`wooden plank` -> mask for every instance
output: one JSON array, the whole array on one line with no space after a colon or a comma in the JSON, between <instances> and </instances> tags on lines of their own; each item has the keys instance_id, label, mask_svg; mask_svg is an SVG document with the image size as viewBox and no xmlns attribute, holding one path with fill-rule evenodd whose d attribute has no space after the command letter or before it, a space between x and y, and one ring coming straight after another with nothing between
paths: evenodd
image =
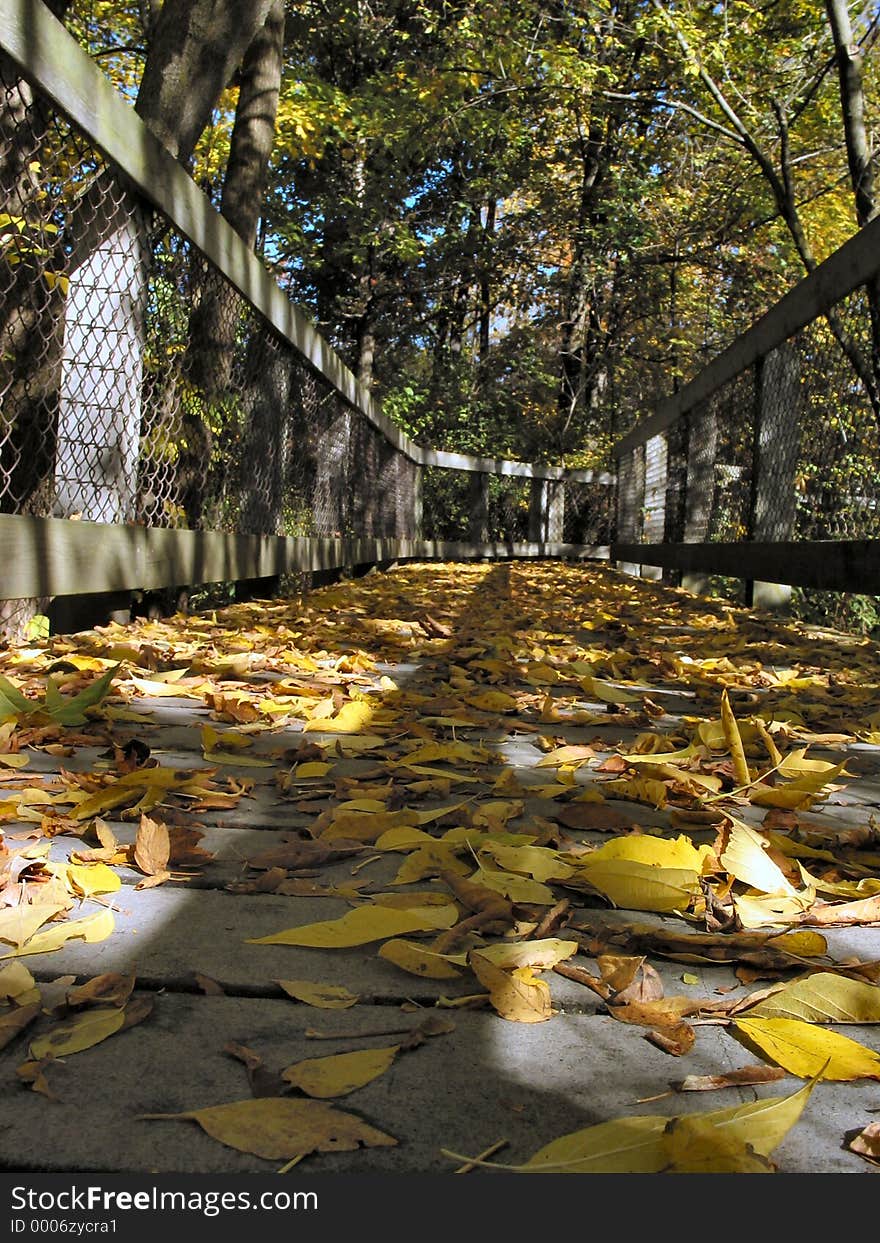
<instances>
[{"instance_id":1,"label":"wooden plank","mask_svg":"<svg viewBox=\"0 0 880 1243\"><path fill-rule=\"evenodd\" d=\"M846 541L787 541L775 543L611 544L611 561L681 570L686 573L701 573L810 588L880 595L880 540L850 540Z\"/></svg>"},{"instance_id":2,"label":"wooden plank","mask_svg":"<svg viewBox=\"0 0 880 1243\"><path fill-rule=\"evenodd\" d=\"M448 469L530 479L558 480L576 483L593 483L610 486L616 481L611 472L572 469L540 463L532 463L506 459L487 458L455 452L424 448L421 451L421 464Z\"/></svg>"},{"instance_id":3,"label":"wooden plank","mask_svg":"<svg viewBox=\"0 0 880 1243\"><path fill-rule=\"evenodd\" d=\"M640 423L613 446L612 456L618 459L669 427L687 412L770 352L835 304L874 277L880 269L880 216L862 228L793 288L676 394L660 402L655 413Z\"/></svg>"},{"instance_id":4,"label":"wooden plank","mask_svg":"<svg viewBox=\"0 0 880 1243\"><path fill-rule=\"evenodd\" d=\"M269 577L285 573L321 571L410 560L456 560L555 557L571 560L608 559L609 547L561 544L435 542L399 539L347 539L324 537L277 537L128 526L15 515L0 515L0 600L154 589L212 582L226 582Z\"/></svg>"}]
</instances>

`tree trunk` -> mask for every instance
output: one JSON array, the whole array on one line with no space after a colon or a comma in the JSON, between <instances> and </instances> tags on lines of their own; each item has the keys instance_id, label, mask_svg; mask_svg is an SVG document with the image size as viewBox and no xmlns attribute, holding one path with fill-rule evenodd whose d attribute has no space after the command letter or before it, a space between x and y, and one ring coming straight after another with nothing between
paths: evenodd
<instances>
[{"instance_id":1,"label":"tree trunk","mask_svg":"<svg viewBox=\"0 0 880 1243\"><path fill-rule=\"evenodd\" d=\"M275 0L165 0L152 28L150 47L135 106L137 112L172 155L185 165L189 164L197 141L208 123L217 100L242 62L245 54L275 5Z\"/></svg>"}]
</instances>

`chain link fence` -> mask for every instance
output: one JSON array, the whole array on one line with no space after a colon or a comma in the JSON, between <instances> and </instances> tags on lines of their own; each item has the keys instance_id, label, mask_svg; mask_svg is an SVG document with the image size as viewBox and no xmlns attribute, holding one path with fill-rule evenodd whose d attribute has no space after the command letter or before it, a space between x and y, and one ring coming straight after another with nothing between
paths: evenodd
<instances>
[{"instance_id":1,"label":"chain link fence","mask_svg":"<svg viewBox=\"0 0 880 1243\"><path fill-rule=\"evenodd\" d=\"M877 347L878 300L876 282L869 280L837 300L827 297L824 311L785 338L780 333L755 349L756 359L716 386L689 402L685 388L671 418L656 419L630 433L617 448L617 540L622 544L682 544L743 543L773 544L806 541L863 541L880 537L880 352ZM794 605L804 616L829 617L829 599L824 591L795 588ZM741 595L748 570L745 558L742 580L727 579L721 584L728 594ZM679 570L666 568L666 581L681 582ZM846 609L834 608L834 621L843 621Z\"/></svg>"},{"instance_id":2,"label":"chain link fence","mask_svg":"<svg viewBox=\"0 0 880 1243\"><path fill-rule=\"evenodd\" d=\"M467 456L422 450L390 424L260 266L252 281L252 257L233 235L216 247L217 215L181 172L149 156L150 138L126 103L106 93L107 83L72 41L61 46L36 9L33 30L0 32L0 46L16 48L15 57L0 50L0 514L158 529L254 536L332 537L352 541L454 541L458 543L608 542L613 509L611 484L544 477L544 469L499 461L482 473ZM0 630L14 635L18 618L44 611L49 599L0 600ZM71 94L55 88L68 69L78 82ZM82 104L89 81L102 102L91 109ZM146 160L124 163L138 142L148 150ZM102 109L115 115L108 129L100 119ZM42 36L48 50L31 57ZM71 64L57 64L66 48Z\"/></svg>"},{"instance_id":3,"label":"chain link fence","mask_svg":"<svg viewBox=\"0 0 880 1243\"><path fill-rule=\"evenodd\" d=\"M90 143L27 84L5 57L0 63L0 361L0 512L256 534L416 537L418 466L388 442L379 430L306 363L169 219L127 189L122 172L107 165Z\"/></svg>"}]
</instances>

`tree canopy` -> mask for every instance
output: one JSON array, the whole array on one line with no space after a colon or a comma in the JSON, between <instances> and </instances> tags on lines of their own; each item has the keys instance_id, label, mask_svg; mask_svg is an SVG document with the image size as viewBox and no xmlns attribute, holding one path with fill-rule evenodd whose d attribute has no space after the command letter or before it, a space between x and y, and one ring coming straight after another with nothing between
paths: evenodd
<instances>
[{"instance_id":1,"label":"tree canopy","mask_svg":"<svg viewBox=\"0 0 880 1243\"><path fill-rule=\"evenodd\" d=\"M874 215L873 126L878 87L875 47L880 7L864 0L559 0L503 6L488 0L225 0L70 0L65 23L270 267L355 371L410 433L442 447L584 465L603 464L609 446L658 396L672 391L800 277ZM869 360L852 358L867 387L873 383Z\"/></svg>"}]
</instances>

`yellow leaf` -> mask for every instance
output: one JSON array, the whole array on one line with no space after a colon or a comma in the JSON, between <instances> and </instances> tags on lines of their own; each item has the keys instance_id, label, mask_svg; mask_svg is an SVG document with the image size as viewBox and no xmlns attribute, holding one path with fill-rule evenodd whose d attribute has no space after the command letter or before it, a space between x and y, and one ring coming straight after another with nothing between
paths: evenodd
<instances>
[{"instance_id":1,"label":"yellow leaf","mask_svg":"<svg viewBox=\"0 0 880 1243\"><path fill-rule=\"evenodd\" d=\"M503 970L521 967L526 967L535 970L546 970L577 953L579 949L578 942L552 938L545 938L528 941L516 942L497 941L493 944L481 947L479 951L481 956Z\"/></svg>"},{"instance_id":2,"label":"yellow leaf","mask_svg":"<svg viewBox=\"0 0 880 1243\"><path fill-rule=\"evenodd\" d=\"M489 854L507 872L520 872L530 876L537 881L547 881L564 879L574 874L575 868L561 861L557 852L544 847L526 846L512 847L490 839L480 848L480 853Z\"/></svg>"},{"instance_id":3,"label":"yellow leaf","mask_svg":"<svg viewBox=\"0 0 880 1243\"><path fill-rule=\"evenodd\" d=\"M253 756L248 756L221 750L205 750L202 755L206 761L212 763L250 767L273 767L273 761Z\"/></svg>"},{"instance_id":4,"label":"yellow leaf","mask_svg":"<svg viewBox=\"0 0 880 1243\"><path fill-rule=\"evenodd\" d=\"M798 1019L780 1018L734 1019L734 1026L758 1051L790 1073L805 1079L817 1076L831 1080L880 1079L880 1054L840 1034Z\"/></svg>"},{"instance_id":5,"label":"yellow leaf","mask_svg":"<svg viewBox=\"0 0 880 1243\"><path fill-rule=\"evenodd\" d=\"M178 1114L143 1115L146 1120L193 1120L214 1139L234 1149L268 1159L290 1159L316 1151L354 1151L359 1147L394 1146L398 1141L356 1117L316 1100L298 1100L275 1097L243 1100Z\"/></svg>"},{"instance_id":6,"label":"yellow leaf","mask_svg":"<svg viewBox=\"0 0 880 1243\"><path fill-rule=\"evenodd\" d=\"M549 887L529 878L513 873L482 868L471 878L509 899L514 902L523 903L533 903L539 905L553 905L557 899L555 894Z\"/></svg>"},{"instance_id":7,"label":"yellow leaf","mask_svg":"<svg viewBox=\"0 0 880 1243\"><path fill-rule=\"evenodd\" d=\"M743 895L734 895L733 900L738 919L744 928L749 929L788 923L799 918L812 907L816 897L815 890L808 889L800 893L791 894Z\"/></svg>"},{"instance_id":8,"label":"yellow leaf","mask_svg":"<svg viewBox=\"0 0 880 1243\"><path fill-rule=\"evenodd\" d=\"M388 1070L394 1061L400 1046L395 1045L390 1047L362 1050L300 1061L286 1068L282 1073L282 1078L310 1096L324 1099L344 1096L364 1086Z\"/></svg>"},{"instance_id":9,"label":"yellow leaf","mask_svg":"<svg viewBox=\"0 0 880 1243\"><path fill-rule=\"evenodd\" d=\"M517 701L513 695L497 690L487 690L476 695L466 697L464 702L482 711L497 713L503 713L514 711L517 706Z\"/></svg>"},{"instance_id":10,"label":"yellow leaf","mask_svg":"<svg viewBox=\"0 0 880 1243\"><path fill-rule=\"evenodd\" d=\"M416 812L406 809L396 812L365 812L343 811L337 813L330 824L320 835L320 841L330 841L342 838L367 843L374 843L388 830L397 828L414 826Z\"/></svg>"},{"instance_id":11,"label":"yellow leaf","mask_svg":"<svg viewBox=\"0 0 880 1243\"><path fill-rule=\"evenodd\" d=\"M437 840L423 830L409 826L392 828L381 834L374 844L375 849L382 851L404 851L413 850L433 844Z\"/></svg>"},{"instance_id":12,"label":"yellow leaf","mask_svg":"<svg viewBox=\"0 0 880 1243\"><path fill-rule=\"evenodd\" d=\"M0 939L17 947L21 945L31 938L42 925L66 908L62 903L28 903L0 909Z\"/></svg>"},{"instance_id":13,"label":"yellow leaf","mask_svg":"<svg viewBox=\"0 0 880 1243\"><path fill-rule=\"evenodd\" d=\"M362 732L372 719L374 714L374 708L364 700L351 700L346 702L335 716L327 719L310 719L303 727L304 732L341 733L350 733L354 734Z\"/></svg>"},{"instance_id":14,"label":"yellow leaf","mask_svg":"<svg viewBox=\"0 0 880 1243\"><path fill-rule=\"evenodd\" d=\"M656 867L687 869L698 873L702 871L705 859L712 856L711 846L695 847L689 838L682 834L674 840L656 837L645 834L610 839L597 849L579 860L583 868L588 869L594 865L613 859L626 860Z\"/></svg>"},{"instance_id":15,"label":"yellow leaf","mask_svg":"<svg viewBox=\"0 0 880 1243\"><path fill-rule=\"evenodd\" d=\"M625 800L648 804L659 810L665 807L667 802L667 788L664 782L648 777L638 777L629 779L617 779L603 783L601 789L607 798L619 798Z\"/></svg>"},{"instance_id":16,"label":"yellow leaf","mask_svg":"<svg viewBox=\"0 0 880 1243\"><path fill-rule=\"evenodd\" d=\"M489 751L461 741L444 743L431 743L417 747L398 760L391 762L388 767L404 767L411 768L415 765L421 765L439 762L471 764L498 763L498 756ZM450 776L442 772L436 775Z\"/></svg>"},{"instance_id":17,"label":"yellow leaf","mask_svg":"<svg viewBox=\"0 0 880 1243\"><path fill-rule=\"evenodd\" d=\"M692 899L700 895L699 876L694 870L656 867L624 859L609 859L582 867L583 874L592 885L612 901L615 906L624 909L660 912L685 911Z\"/></svg>"},{"instance_id":18,"label":"yellow leaf","mask_svg":"<svg viewBox=\"0 0 880 1243\"><path fill-rule=\"evenodd\" d=\"M547 1021L552 1017L551 997L549 988L544 981L534 976L529 967L514 968L511 972L504 970L476 951L470 951L468 958L469 965L478 979L488 990L491 1004L501 1017L514 1022L533 1023Z\"/></svg>"},{"instance_id":19,"label":"yellow leaf","mask_svg":"<svg viewBox=\"0 0 880 1243\"><path fill-rule=\"evenodd\" d=\"M456 847L454 843L435 842L430 846L426 846L413 851L404 861L391 883L395 885L403 885L410 884L428 877L437 876L440 872L449 870L465 876L471 868L456 857Z\"/></svg>"},{"instance_id":20,"label":"yellow leaf","mask_svg":"<svg viewBox=\"0 0 880 1243\"><path fill-rule=\"evenodd\" d=\"M746 758L742 739L735 716L730 704L728 691L726 687L722 690L721 701L721 720L725 741L731 756L735 782L737 786L748 786L751 781L751 776Z\"/></svg>"},{"instance_id":21,"label":"yellow leaf","mask_svg":"<svg viewBox=\"0 0 880 1243\"><path fill-rule=\"evenodd\" d=\"M880 989L877 985L830 972L816 972L803 979L787 983L747 1010L748 1017L800 1019L812 1023L860 1024L880 1023Z\"/></svg>"},{"instance_id":22,"label":"yellow leaf","mask_svg":"<svg viewBox=\"0 0 880 1243\"><path fill-rule=\"evenodd\" d=\"M30 995L36 986L34 978L25 965L19 962L14 962L0 969L0 1001L14 1001L18 1004L22 1004L19 998L26 997L30 1000Z\"/></svg>"},{"instance_id":23,"label":"yellow leaf","mask_svg":"<svg viewBox=\"0 0 880 1243\"><path fill-rule=\"evenodd\" d=\"M640 701L638 696L633 694L611 684L589 676L582 679L579 684L588 699L596 700L607 703L624 705Z\"/></svg>"},{"instance_id":24,"label":"yellow leaf","mask_svg":"<svg viewBox=\"0 0 880 1243\"><path fill-rule=\"evenodd\" d=\"M328 1009L342 1009L351 1007L359 1001L359 997L343 987L334 985L301 980L285 979L275 981L285 992L294 999L317 1008Z\"/></svg>"},{"instance_id":25,"label":"yellow leaf","mask_svg":"<svg viewBox=\"0 0 880 1243\"><path fill-rule=\"evenodd\" d=\"M66 877L72 891L82 897L88 898L95 894L105 894L115 892L121 888L121 880L118 874L104 863L99 862L94 864L70 864L64 865L62 873Z\"/></svg>"},{"instance_id":26,"label":"yellow leaf","mask_svg":"<svg viewBox=\"0 0 880 1243\"><path fill-rule=\"evenodd\" d=\"M365 944L374 941L417 931L441 930L449 927L458 920L458 909L452 904L440 906L398 910L386 907L365 906L353 909L337 920L320 922L288 929L266 937L246 940L247 944L284 944L316 947L339 948Z\"/></svg>"},{"instance_id":27,"label":"yellow leaf","mask_svg":"<svg viewBox=\"0 0 880 1243\"><path fill-rule=\"evenodd\" d=\"M721 1131L697 1115L678 1117L670 1120L664 1130L661 1145L666 1158L662 1173L774 1173L776 1168L767 1157L755 1152L749 1144L733 1134Z\"/></svg>"},{"instance_id":28,"label":"yellow leaf","mask_svg":"<svg viewBox=\"0 0 880 1243\"><path fill-rule=\"evenodd\" d=\"M131 674L130 681L143 695L150 697L185 697L202 699L205 682L200 682L196 685L179 686L172 682L161 680L157 677L153 679L141 679Z\"/></svg>"},{"instance_id":29,"label":"yellow leaf","mask_svg":"<svg viewBox=\"0 0 880 1243\"><path fill-rule=\"evenodd\" d=\"M790 896L796 892L779 867L766 853L769 843L763 834L745 823L730 817L731 825L727 844L720 856L721 865L738 880L766 894L784 894Z\"/></svg>"},{"instance_id":30,"label":"yellow leaf","mask_svg":"<svg viewBox=\"0 0 880 1243\"><path fill-rule=\"evenodd\" d=\"M401 939L392 939L384 943L378 952L378 956L392 963L407 973L425 978L438 979L456 978L462 974L454 964L466 965L466 957L462 955L446 955L435 953L417 944Z\"/></svg>"},{"instance_id":31,"label":"yellow leaf","mask_svg":"<svg viewBox=\"0 0 880 1243\"><path fill-rule=\"evenodd\" d=\"M297 765L295 771L295 775L297 779L313 778L326 776L334 766L332 763L321 761L311 761Z\"/></svg>"},{"instance_id":32,"label":"yellow leaf","mask_svg":"<svg viewBox=\"0 0 880 1243\"><path fill-rule=\"evenodd\" d=\"M826 955L828 948L826 939L821 934L808 930L782 933L769 939L767 943L768 947L781 949L791 954L801 957L821 957Z\"/></svg>"},{"instance_id":33,"label":"yellow leaf","mask_svg":"<svg viewBox=\"0 0 880 1243\"><path fill-rule=\"evenodd\" d=\"M35 1060L48 1056L61 1058L89 1048L110 1036L122 1027L125 1016L124 1008L104 1007L86 1010L61 1023L44 1035L33 1040L29 1047L29 1056Z\"/></svg>"},{"instance_id":34,"label":"yellow leaf","mask_svg":"<svg viewBox=\"0 0 880 1243\"><path fill-rule=\"evenodd\" d=\"M415 813L415 817L416 823L420 825L432 822L461 809L468 805L464 800L459 802L428 810ZM487 804L483 806L496 806L496 804ZM522 808L521 802L518 807Z\"/></svg>"},{"instance_id":35,"label":"yellow leaf","mask_svg":"<svg viewBox=\"0 0 880 1243\"><path fill-rule=\"evenodd\" d=\"M19 948L10 953L2 954L0 958L25 956L30 954L54 951L71 939L82 939L87 943L94 943L104 940L112 934L115 926L115 919L111 910L104 910L83 918L54 925L35 934Z\"/></svg>"},{"instance_id":36,"label":"yellow leaf","mask_svg":"<svg viewBox=\"0 0 880 1243\"><path fill-rule=\"evenodd\" d=\"M534 766L538 768L549 767L560 767L564 765L574 765L579 766L595 756L595 751L591 747L584 745L564 745L556 748L546 754Z\"/></svg>"},{"instance_id":37,"label":"yellow leaf","mask_svg":"<svg viewBox=\"0 0 880 1243\"><path fill-rule=\"evenodd\" d=\"M20 769L28 765L29 761L28 757L19 753L0 753L0 766L16 769Z\"/></svg>"},{"instance_id":38,"label":"yellow leaf","mask_svg":"<svg viewBox=\"0 0 880 1243\"><path fill-rule=\"evenodd\" d=\"M668 1164L669 1153L663 1138L671 1118L650 1115L629 1117L603 1123L561 1137L542 1148L523 1166L514 1168L523 1173L658 1173ZM757 1153L767 1157L797 1122L816 1083L815 1078L789 1097L769 1097L744 1105L700 1115L701 1122L750 1146Z\"/></svg>"},{"instance_id":39,"label":"yellow leaf","mask_svg":"<svg viewBox=\"0 0 880 1243\"><path fill-rule=\"evenodd\" d=\"M828 761L806 758L807 747L791 751L783 757L778 766L779 773L786 778L798 779L805 776L821 778L822 784L834 779L843 773L845 768L845 762L835 764Z\"/></svg>"}]
</instances>

